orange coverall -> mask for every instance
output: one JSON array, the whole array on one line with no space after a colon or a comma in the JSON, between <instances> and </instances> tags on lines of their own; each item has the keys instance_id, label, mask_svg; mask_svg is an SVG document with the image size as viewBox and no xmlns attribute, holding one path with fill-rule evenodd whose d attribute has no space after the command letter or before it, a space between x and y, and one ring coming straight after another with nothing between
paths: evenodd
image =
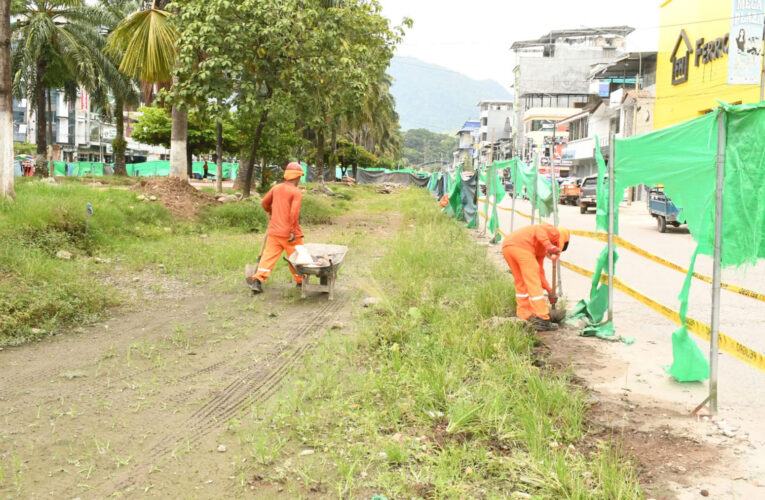
<instances>
[{"instance_id":1,"label":"orange coverall","mask_svg":"<svg viewBox=\"0 0 765 500\"><path fill-rule=\"evenodd\" d=\"M548 306L543 290L551 291L551 287L546 279L543 264L547 252L555 248L561 249L565 242L558 230L554 226L546 224L525 227L510 234L503 240L502 251L514 277L516 292L517 316L522 319L527 320L533 315L541 319L550 319Z\"/></svg>"},{"instance_id":2,"label":"orange coverall","mask_svg":"<svg viewBox=\"0 0 765 500\"><path fill-rule=\"evenodd\" d=\"M299 218L302 199L302 193L299 188L288 182L275 185L264 197L261 204L264 210L271 216L267 231L267 238L255 278L262 283L267 279L281 255L285 250L289 257L295 250L295 245L303 245L303 233L299 223ZM302 283L302 278L293 267L289 266L296 283ZM291 234L295 234L292 242L288 241Z\"/></svg>"}]
</instances>

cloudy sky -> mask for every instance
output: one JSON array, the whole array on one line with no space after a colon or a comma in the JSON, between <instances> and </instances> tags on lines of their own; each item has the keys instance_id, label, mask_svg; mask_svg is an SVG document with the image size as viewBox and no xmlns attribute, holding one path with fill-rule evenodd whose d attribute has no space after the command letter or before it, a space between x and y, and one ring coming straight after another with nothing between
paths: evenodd
<instances>
[{"instance_id":1,"label":"cloudy sky","mask_svg":"<svg viewBox=\"0 0 765 500\"><path fill-rule=\"evenodd\" d=\"M414 0L380 0L386 16L397 24L405 17L413 18L414 25L397 51L398 55L414 57L452 69L477 79L494 79L508 88L511 81L514 62L509 47L514 41L538 38L553 29L572 29L586 27L628 25L637 29L628 39L630 50L657 50L660 0Z\"/></svg>"}]
</instances>

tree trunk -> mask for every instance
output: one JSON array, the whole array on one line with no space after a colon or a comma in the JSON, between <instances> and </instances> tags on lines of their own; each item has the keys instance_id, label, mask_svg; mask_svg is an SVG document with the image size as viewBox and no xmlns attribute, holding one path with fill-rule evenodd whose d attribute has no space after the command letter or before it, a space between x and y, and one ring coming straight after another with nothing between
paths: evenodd
<instances>
[{"instance_id":1,"label":"tree trunk","mask_svg":"<svg viewBox=\"0 0 765 500\"><path fill-rule=\"evenodd\" d=\"M253 166L258 153L261 137L270 111L266 109L262 111L253 139L251 148L245 159L244 171L242 172L243 176L240 184L239 181L236 185L241 186L243 196L248 197L250 196L253 174ZM240 180L238 176L236 181Z\"/></svg>"},{"instance_id":2,"label":"tree trunk","mask_svg":"<svg viewBox=\"0 0 765 500\"><path fill-rule=\"evenodd\" d=\"M53 148L56 141L53 124L57 119L53 113L51 93L51 89L47 89L47 106L48 112L46 116L51 117L48 121L48 142L50 146L49 150L50 152L47 163L49 176L54 178L53 152Z\"/></svg>"},{"instance_id":3,"label":"tree trunk","mask_svg":"<svg viewBox=\"0 0 765 500\"><path fill-rule=\"evenodd\" d=\"M216 193L222 193L222 179L223 175L222 162L222 122L218 121L216 125Z\"/></svg>"},{"instance_id":4,"label":"tree trunk","mask_svg":"<svg viewBox=\"0 0 765 500\"><path fill-rule=\"evenodd\" d=\"M171 113L172 124L171 129L170 166L170 176L188 180L187 147L187 122L188 120L187 111L178 105L173 105Z\"/></svg>"},{"instance_id":5,"label":"tree trunk","mask_svg":"<svg viewBox=\"0 0 765 500\"><path fill-rule=\"evenodd\" d=\"M113 148L114 174L121 176L127 176L125 152L126 150L126 143L124 127L124 102L122 99L115 97L115 114L116 136L112 143Z\"/></svg>"},{"instance_id":6,"label":"tree trunk","mask_svg":"<svg viewBox=\"0 0 765 500\"><path fill-rule=\"evenodd\" d=\"M35 101L37 123L36 124L36 148L35 175L40 176L47 177L48 173L47 168L47 154L46 125L47 121L46 112L46 104L45 89L42 82L45 71L45 66L43 62L38 61L37 66L37 80L35 92Z\"/></svg>"},{"instance_id":7,"label":"tree trunk","mask_svg":"<svg viewBox=\"0 0 765 500\"><path fill-rule=\"evenodd\" d=\"M12 107L12 93L10 35L10 0L0 0L0 199L8 198L13 199L15 195L14 186L14 166Z\"/></svg>"},{"instance_id":8,"label":"tree trunk","mask_svg":"<svg viewBox=\"0 0 765 500\"><path fill-rule=\"evenodd\" d=\"M193 156L192 151L187 139L186 144L186 174L188 179L194 179L193 170Z\"/></svg>"},{"instance_id":9,"label":"tree trunk","mask_svg":"<svg viewBox=\"0 0 765 500\"><path fill-rule=\"evenodd\" d=\"M331 137L331 149L330 164L328 167L331 172L331 178L334 180L336 176L337 158L337 134L336 127L333 126Z\"/></svg>"},{"instance_id":10,"label":"tree trunk","mask_svg":"<svg viewBox=\"0 0 765 500\"><path fill-rule=\"evenodd\" d=\"M321 184L324 185L324 143L325 141L324 132L321 128L317 131L316 148L317 151L316 156L317 171Z\"/></svg>"}]
</instances>

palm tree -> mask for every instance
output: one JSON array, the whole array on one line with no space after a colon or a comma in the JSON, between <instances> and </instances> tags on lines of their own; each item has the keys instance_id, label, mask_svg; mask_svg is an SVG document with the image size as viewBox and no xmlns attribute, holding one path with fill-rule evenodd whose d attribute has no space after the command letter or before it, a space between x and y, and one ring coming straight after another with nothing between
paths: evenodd
<instances>
[{"instance_id":1,"label":"palm tree","mask_svg":"<svg viewBox=\"0 0 765 500\"><path fill-rule=\"evenodd\" d=\"M13 139L12 104L12 90L10 36L10 0L0 0L0 199L14 197Z\"/></svg>"},{"instance_id":2,"label":"palm tree","mask_svg":"<svg viewBox=\"0 0 765 500\"><path fill-rule=\"evenodd\" d=\"M402 143L399 127L399 117L395 109L395 101L390 91L392 80L389 74L383 72L377 79L372 81L362 106L349 115L346 119L346 136L350 141L376 155L394 157L399 153Z\"/></svg>"},{"instance_id":3,"label":"palm tree","mask_svg":"<svg viewBox=\"0 0 765 500\"><path fill-rule=\"evenodd\" d=\"M14 94L27 96L36 112L37 172L41 175L47 175L46 100L46 89L55 88L59 82L74 80L89 89L94 88L97 78L97 61L103 57L100 52L100 36L98 32L98 21L101 17L99 9L85 5L84 0L27 0L14 3L10 13L18 17L11 27L11 42L14 48L12 60Z\"/></svg>"},{"instance_id":4,"label":"palm tree","mask_svg":"<svg viewBox=\"0 0 765 500\"><path fill-rule=\"evenodd\" d=\"M120 71L143 82L160 85L168 85L173 81L172 73L178 54L177 43L179 35L172 23L172 14L162 9L168 2L164 0L153 0L151 7L137 12L121 22L110 35L107 44L109 52L121 60L119 67ZM172 113L170 175L176 177L187 178L187 111L177 104L173 104Z\"/></svg>"},{"instance_id":5,"label":"palm tree","mask_svg":"<svg viewBox=\"0 0 765 500\"><path fill-rule=\"evenodd\" d=\"M124 130L124 114L125 106L137 105L139 101L138 91L134 79L118 71L104 71L102 74L103 82L113 97L113 107L107 98L103 103L106 116L115 120L116 136L112 142L114 157L114 174L127 176L125 155L126 145ZM108 34L112 33L120 23L141 8L141 0L100 0L100 6L105 18L104 31ZM111 53L109 68L116 67L120 64L121 57L117 58Z\"/></svg>"}]
</instances>

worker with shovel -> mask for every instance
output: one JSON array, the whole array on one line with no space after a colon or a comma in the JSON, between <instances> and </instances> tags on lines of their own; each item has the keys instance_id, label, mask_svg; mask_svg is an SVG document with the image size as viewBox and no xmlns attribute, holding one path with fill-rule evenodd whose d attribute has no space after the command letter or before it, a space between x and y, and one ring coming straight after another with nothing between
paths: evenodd
<instances>
[{"instance_id":1,"label":"worker with shovel","mask_svg":"<svg viewBox=\"0 0 765 500\"><path fill-rule=\"evenodd\" d=\"M271 189L262 200L262 207L269 215L269 222L264 243L253 275L248 272L247 282L253 293L258 294L263 292L262 284L269 276L282 253L286 251L289 257L295 250L295 245L303 245L303 233L299 223L300 210L302 201L302 191L297 187L304 173L300 164L293 162L287 165L284 174L284 182L278 184ZM302 278L291 265L289 267L297 284L301 284Z\"/></svg>"},{"instance_id":2,"label":"worker with shovel","mask_svg":"<svg viewBox=\"0 0 765 500\"><path fill-rule=\"evenodd\" d=\"M568 229L543 223L522 228L510 234L503 240L502 251L514 277L516 293L517 317L529 321L534 328L539 331L556 330L558 325L550 321L550 313L543 290L547 291L550 302L554 307L557 300L553 287L547 282L543 264L546 256L555 262L562 251L567 249L571 235Z\"/></svg>"}]
</instances>

